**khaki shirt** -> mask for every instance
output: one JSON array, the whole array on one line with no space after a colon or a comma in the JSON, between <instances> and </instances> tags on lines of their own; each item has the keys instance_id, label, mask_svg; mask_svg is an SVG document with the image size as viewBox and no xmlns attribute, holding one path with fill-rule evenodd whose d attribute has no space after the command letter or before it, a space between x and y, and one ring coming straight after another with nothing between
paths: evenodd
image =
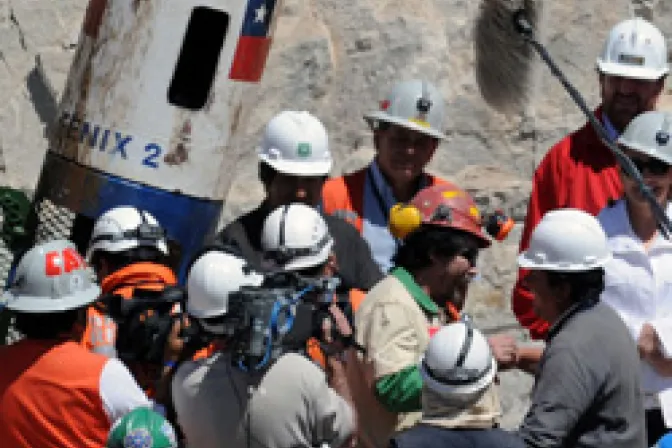
<instances>
[{"instance_id":1,"label":"khaki shirt","mask_svg":"<svg viewBox=\"0 0 672 448\"><path fill-rule=\"evenodd\" d=\"M360 356L355 365L348 368L351 389L357 410L360 445L371 447L387 447L392 434L396 431L412 426L421 418L421 412L399 414L388 411L375 397L375 384L378 379L398 372L409 367L418 365L428 345L430 336L429 327L440 325L439 308L414 281L408 272L402 269L395 269L392 273L376 285L367 295L356 314L356 342L366 348L366 355Z\"/></svg>"}]
</instances>

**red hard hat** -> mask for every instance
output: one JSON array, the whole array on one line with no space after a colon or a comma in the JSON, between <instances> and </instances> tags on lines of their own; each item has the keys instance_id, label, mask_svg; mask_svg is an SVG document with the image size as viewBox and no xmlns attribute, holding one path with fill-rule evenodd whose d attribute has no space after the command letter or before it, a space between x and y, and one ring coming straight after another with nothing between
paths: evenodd
<instances>
[{"instance_id":1,"label":"red hard hat","mask_svg":"<svg viewBox=\"0 0 672 448\"><path fill-rule=\"evenodd\" d=\"M477 238L482 248L489 247L491 242L483 232L481 215L478 208L469 194L452 183L446 183L426 188L417 193L409 204L398 204L393 207L390 213L390 230L396 237L403 238L422 224L439 226L457 229L469 233Z\"/></svg>"}]
</instances>

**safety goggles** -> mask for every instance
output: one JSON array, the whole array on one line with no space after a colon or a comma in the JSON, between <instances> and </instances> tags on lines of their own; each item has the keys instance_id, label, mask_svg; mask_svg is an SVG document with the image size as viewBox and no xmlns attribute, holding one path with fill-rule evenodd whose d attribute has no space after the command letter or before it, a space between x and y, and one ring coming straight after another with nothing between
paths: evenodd
<instances>
[{"instance_id":1,"label":"safety goggles","mask_svg":"<svg viewBox=\"0 0 672 448\"><path fill-rule=\"evenodd\" d=\"M631 160L639 172L643 174L647 172L652 175L657 176L667 174L671 166L660 160L654 158L642 159L630 157ZM627 175L626 171L623 172Z\"/></svg>"}]
</instances>

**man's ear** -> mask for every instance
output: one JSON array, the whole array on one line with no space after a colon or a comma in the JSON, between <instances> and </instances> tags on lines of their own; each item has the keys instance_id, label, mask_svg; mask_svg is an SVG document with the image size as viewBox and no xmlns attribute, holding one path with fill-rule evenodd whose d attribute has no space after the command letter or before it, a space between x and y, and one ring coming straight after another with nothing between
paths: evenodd
<instances>
[{"instance_id":1,"label":"man's ear","mask_svg":"<svg viewBox=\"0 0 672 448\"><path fill-rule=\"evenodd\" d=\"M334 253L332 252L331 252L328 257L327 261L325 264L325 269L324 275L328 277L335 276L338 271L338 262L336 257Z\"/></svg>"}]
</instances>

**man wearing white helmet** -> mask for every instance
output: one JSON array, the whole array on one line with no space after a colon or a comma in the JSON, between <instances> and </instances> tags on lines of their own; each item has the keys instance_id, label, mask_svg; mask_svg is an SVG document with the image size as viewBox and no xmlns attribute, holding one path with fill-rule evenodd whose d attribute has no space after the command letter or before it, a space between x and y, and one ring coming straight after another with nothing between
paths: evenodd
<instances>
[{"instance_id":1,"label":"man wearing white helmet","mask_svg":"<svg viewBox=\"0 0 672 448\"><path fill-rule=\"evenodd\" d=\"M291 204L275 209L267 218L264 223L261 242L265 261L270 269L279 269L285 272L292 272L309 279L333 280L337 271L338 262L333 251L334 242L323 216L314 209L303 204ZM349 321L353 322L353 314L358 308L365 296L364 292L357 290L337 293L335 289L329 299L340 304L344 310L335 305L330 306L330 312L337 315L337 319L346 319L344 312L349 316ZM318 341L312 338L307 346L309 356L324 367L326 362ZM352 335L350 328L348 336Z\"/></svg>"},{"instance_id":2,"label":"man wearing white helmet","mask_svg":"<svg viewBox=\"0 0 672 448\"><path fill-rule=\"evenodd\" d=\"M520 439L494 426L489 410L498 407L497 403L487 402L496 399L496 395L485 393L492 386L497 372L497 364L485 337L467 318L443 327L432 337L421 361L419 367L424 383L422 393L422 418L416 426L398 434L391 440L390 448L430 448L434 447L469 448L525 448Z\"/></svg>"},{"instance_id":3,"label":"man wearing white helmet","mask_svg":"<svg viewBox=\"0 0 672 448\"><path fill-rule=\"evenodd\" d=\"M241 257L225 248L210 248L196 258L189 271L187 282L188 299L187 311L200 330L215 341L220 349L207 358L184 363L177 370L172 385L172 393L178 421L185 435L188 446L203 448L217 448L224 446L235 448L286 448L326 444L334 448L342 446L354 432L354 414L347 401L338 394L348 387L338 371L342 366L339 359L330 362L326 375L306 357L297 353L284 353L271 363L258 371L252 366L244 367L234 349L244 341L249 329L236 327L241 318L230 310L231 295L244 287L261 286L264 280L261 275L253 271Z\"/></svg>"},{"instance_id":4,"label":"man wearing white helmet","mask_svg":"<svg viewBox=\"0 0 672 448\"><path fill-rule=\"evenodd\" d=\"M573 207L595 215L612 199L621 197L623 189L616 160L608 148L602 143L590 124L586 123L583 127L563 139L548 152L534 174L532 190L520 246L521 252L527 248L532 231L545 213L558 208ZM596 111L597 116L614 140L635 116L646 111L654 110L664 87L665 79L669 71L665 38L655 26L640 18L624 20L612 29L597 63L597 68L602 104ZM550 325L534 313L532 295L525 285L524 279L526 271L520 270L512 301L513 310L521 324L529 329L532 338L543 338Z\"/></svg>"},{"instance_id":5,"label":"man wearing white helmet","mask_svg":"<svg viewBox=\"0 0 672 448\"><path fill-rule=\"evenodd\" d=\"M151 294L158 293L177 284L177 278L168 261L169 252L165 231L149 212L130 206L119 206L107 211L96 220L86 254L86 258L91 264L101 286L103 296L116 295L128 300L138 296L147 291ZM89 307L83 343L93 351L111 356L117 356L117 324L114 318L105 311L105 303ZM162 335L161 339L166 341L166 366L151 365L143 360L132 360L134 374L144 389L154 396L153 391L157 387L156 382L166 377L182 345L177 337L178 326L175 322L172 333ZM167 384L159 388L157 398L160 402Z\"/></svg>"},{"instance_id":6,"label":"man wearing white helmet","mask_svg":"<svg viewBox=\"0 0 672 448\"><path fill-rule=\"evenodd\" d=\"M599 301L605 286L605 267L612 259L605 234L596 218L586 212L575 209L561 209L548 212L533 231L528 249L518 257L518 266L531 270L525 281L534 295L534 309L538 316L550 323L543 355L539 364L529 410L520 427L519 434L527 447L640 448L647 446L637 350L626 326L610 306Z\"/></svg>"},{"instance_id":7,"label":"man wearing white helmet","mask_svg":"<svg viewBox=\"0 0 672 448\"><path fill-rule=\"evenodd\" d=\"M100 290L91 280L84 261L70 241L56 240L33 247L19 261L13 281L5 295L7 300L6 306L15 317L17 328L26 338L13 345L0 347L0 443L3 447L22 448L51 447L78 448L82 447L97 448L104 446L112 423L136 407L147 407L151 404L121 361L90 352L79 344L75 328L84 324L86 307L98 298Z\"/></svg>"},{"instance_id":8,"label":"man wearing white helmet","mask_svg":"<svg viewBox=\"0 0 672 448\"><path fill-rule=\"evenodd\" d=\"M270 120L265 129L264 136L259 149L259 176L267 194L261 205L224 228L216 239L221 242L232 242L239 246L245 258L259 269L262 258L261 243L262 225L269 213L278 207L296 202L304 203L312 207L319 207L322 187L332 167L332 157L329 149L327 132L322 123L309 112L283 111ZM334 251L341 264L338 269L344 291L350 288L368 290L383 276L374 262L368 245L352 227L340 218L325 215L325 220L334 239Z\"/></svg>"},{"instance_id":9,"label":"man wearing white helmet","mask_svg":"<svg viewBox=\"0 0 672 448\"><path fill-rule=\"evenodd\" d=\"M368 243L379 266L383 272L388 272L392 265L392 258L398 246L398 241L388 231L389 211L396 203L409 201L417 192L426 187L441 183L441 179L426 173L425 169L445 135L442 130L444 117L444 101L436 87L424 80L411 80L398 83L381 103L379 110L366 114L364 118L372 129L376 154L375 159L365 168L353 173L327 181L323 190L323 206L326 213L342 217L353 224Z\"/></svg>"},{"instance_id":10,"label":"man wearing white helmet","mask_svg":"<svg viewBox=\"0 0 672 448\"><path fill-rule=\"evenodd\" d=\"M657 221L648 202L642 196L637 184L622 171L620 175L624 186L624 198L609 204L597 217L606 232L609 246L614 255L612 261L606 267L605 291L601 298L615 309L624 321L638 345L641 360L642 384L645 395L645 400L648 446L652 445L665 434L672 425L672 400L672 293L672 274L669 269L672 264L672 243L661 236L657 228ZM647 112L636 117L628 126L618 140L620 146L641 172L645 183L651 190L660 206L672 217L672 207L670 200L672 189L672 112ZM662 415L669 416L665 422Z\"/></svg>"}]
</instances>

